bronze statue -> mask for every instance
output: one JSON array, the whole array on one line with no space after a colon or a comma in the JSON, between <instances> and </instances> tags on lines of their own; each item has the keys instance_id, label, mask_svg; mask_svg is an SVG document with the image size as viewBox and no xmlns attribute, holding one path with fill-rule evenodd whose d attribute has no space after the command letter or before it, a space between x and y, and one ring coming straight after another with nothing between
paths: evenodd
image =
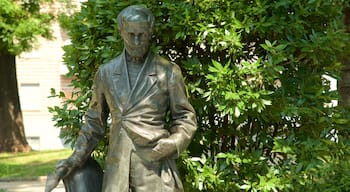
<instances>
[{"instance_id":1,"label":"bronze statue","mask_svg":"<svg viewBox=\"0 0 350 192\"><path fill-rule=\"evenodd\" d=\"M154 24L154 17L148 8L141 6L136 5L128 7L121 11L117 18L119 30L124 41L124 52L99 68L95 76L92 101L85 117L86 122L81 129L73 154L68 158L59 162L56 168L55 179L64 179L76 168L82 166L100 139L106 135L106 120L110 113L112 119L110 130L109 148L104 172L102 190L104 192L180 192L184 190L176 168L175 159L187 148L196 129L196 123L195 112L187 98L183 77L179 67L149 50ZM166 116L170 112L171 127L166 127ZM47 191L51 191L52 185L47 187Z\"/></svg>"},{"instance_id":2,"label":"bronze statue","mask_svg":"<svg viewBox=\"0 0 350 192\"><path fill-rule=\"evenodd\" d=\"M82 166L76 168L65 177L66 172L62 166L60 170L56 170L55 172L48 175L45 190L45 192L49 192L56 187L61 179L63 178L64 187L66 192L101 192L102 187L103 175L103 171L101 167L97 161L90 157L85 162Z\"/></svg>"}]
</instances>

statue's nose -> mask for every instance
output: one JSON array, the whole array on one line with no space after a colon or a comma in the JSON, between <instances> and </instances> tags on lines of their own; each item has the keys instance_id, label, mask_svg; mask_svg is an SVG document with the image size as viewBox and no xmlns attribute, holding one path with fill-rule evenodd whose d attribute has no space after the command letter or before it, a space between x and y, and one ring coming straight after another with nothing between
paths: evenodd
<instances>
[{"instance_id":1,"label":"statue's nose","mask_svg":"<svg viewBox=\"0 0 350 192\"><path fill-rule=\"evenodd\" d=\"M134 44L136 45L140 45L141 41L140 43L140 36L139 35L135 35L134 40Z\"/></svg>"}]
</instances>

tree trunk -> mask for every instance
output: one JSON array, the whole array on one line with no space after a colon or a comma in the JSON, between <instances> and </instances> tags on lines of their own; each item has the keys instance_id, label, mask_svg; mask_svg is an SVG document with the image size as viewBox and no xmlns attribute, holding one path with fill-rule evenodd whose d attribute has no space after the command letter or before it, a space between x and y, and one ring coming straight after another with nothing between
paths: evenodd
<instances>
[{"instance_id":1,"label":"tree trunk","mask_svg":"<svg viewBox=\"0 0 350 192\"><path fill-rule=\"evenodd\" d=\"M0 54L0 152L24 152L31 151L31 147L27 143L25 136L21 110L19 100L16 70L15 56L8 54Z\"/></svg>"},{"instance_id":2,"label":"tree trunk","mask_svg":"<svg viewBox=\"0 0 350 192\"><path fill-rule=\"evenodd\" d=\"M340 98L339 105L342 106L346 107L350 107L350 59L348 55L345 55L342 62L344 66L341 72L341 78L338 82L338 88L340 96ZM344 22L346 27L346 31L350 34L350 8L346 8L343 10L344 16Z\"/></svg>"}]
</instances>

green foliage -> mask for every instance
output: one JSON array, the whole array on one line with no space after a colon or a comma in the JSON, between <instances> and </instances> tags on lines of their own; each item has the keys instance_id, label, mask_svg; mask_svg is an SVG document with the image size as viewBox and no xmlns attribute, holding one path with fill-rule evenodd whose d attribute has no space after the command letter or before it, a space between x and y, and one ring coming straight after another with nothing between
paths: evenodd
<instances>
[{"instance_id":1,"label":"green foliage","mask_svg":"<svg viewBox=\"0 0 350 192\"><path fill-rule=\"evenodd\" d=\"M347 191L350 183L346 172L349 168L349 144L348 140L349 128L348 110L330 105L331 101L338 99L338 93L330 89L330 81L324 76L329 76L337 79L341 64L338 59L349 47L348 43L349 37L344 31L342 10L348 2L342 0L326 1L277 0L272 3L268 1L235 1L213 0L191 1L116 1L91 0L83 4L81 11L69 16L61 16L62 23L68 30L73 43L65 47L64 60L69 69L68 77L75 77L71 84L77 89L72 98L65 100L63 107L54 107L50 108L56 122L56 126L62 128L62 137L74 142L83 119L83 113L86 109L91 95L90 89L94 73L99 66L122 51L123 44L118 33L116 19L120 10L129 5L139 3L147 5L154 13L156 20L153 49L177 63L182 67L191 101L197 112L198 130L188 152L179 161L186 191ZM105 153L106 140L95 151L98 156Z\"/></svg>"},{"instance_id":2,"label":"green foliage","mask_svg":"<svg viewBox=\"0 0 350 192\"><path fill-rule=\"evenodd\" d=\"M17 55L22 52L27 51L34 47L36 41L38 36L49 38L51 37L50 28L50 22L53 16L48 13L44 13L40 12L40 4L47 2L50 2L50 0L40 0L42 1L34 0L29 1L21 0L14 1L12 0L1 0L0 3L0 52L4 53L8 53L13 55Z\"/></svg>"}]
</instances>

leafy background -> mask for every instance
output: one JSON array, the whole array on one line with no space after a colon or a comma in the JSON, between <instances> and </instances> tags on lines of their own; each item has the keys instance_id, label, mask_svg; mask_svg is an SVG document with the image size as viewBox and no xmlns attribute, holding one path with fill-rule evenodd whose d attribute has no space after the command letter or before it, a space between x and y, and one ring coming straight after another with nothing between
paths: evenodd
<instances>
[{"instance_id":1,"label":"leafy background","mask_svg":"<svg viewBox=\"0 0 350 192\"><path fill-rule=\"evenodd\" d=\"M66 99L62 106L50 107L57 125L61 130L61 135L69 143L74 143L83 120L83 116L89 104L93 76L98 67L121 52L123 44L118 32L116 19L119 12L130 4L143 4L150 8L156 17L156 24L152 49L180 65L184 74L190 100L197 112L198 130L187 152L179 158L178 165L183 176L185 191L214 191L218 192L245 191L350 191L349 168L349 114L346 108L332 105L331 101L338 100L338 93L330 88L328 76L338 79L341 67L340 57L349 56L349 36L344 31L342 10L350 4L342 0L326 1L280 0L270 1L180 0L146 1L90 0L82 4L81 11L70 15L60 15L61 24L68 30L72 43L64 47L65 52L64 60L69 70L68 77L73 77L72 85L76 88L72 98L68 98L62 93L52 90L52 96ZM108 141L108 136L98 145L93 154L102 164Z\"/></svg>"}]
</instances>

